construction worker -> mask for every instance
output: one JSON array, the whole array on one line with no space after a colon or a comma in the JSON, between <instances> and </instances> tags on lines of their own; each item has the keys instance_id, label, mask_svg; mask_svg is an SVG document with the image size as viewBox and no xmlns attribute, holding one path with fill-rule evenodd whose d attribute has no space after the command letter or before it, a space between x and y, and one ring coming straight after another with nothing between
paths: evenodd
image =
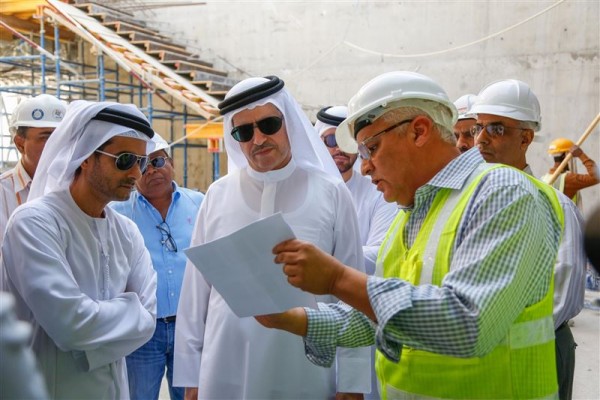
<instances>
[{"instance_id":1,"label":"construction worker","mask_svg":"<svg viewBox=\"0 0 600 400\"><path fill-rule=\"evenodd\" d=\"M476 116L472 115L469 110L478 97L472 94L466 94L458 98L454 103L458 112L458 119L454 127L454 133L457 141L456 145L461 152L465 152L473 147L474 141L471 131L472 126L476 124Z\"/></svg>"},{"instance_id":2,"label":"construction worker","mask_svg":"<svg viewBox=\"0 0 600 400\"><path fill-rule=\"evenodd\" d=\"M35 97L24 100L18 104L12 115L10 129L15 145L21 156L20 160L13 169L7 171L0 176L0 245L3 238L8 219L16 207L23 203L27 200L31 184L43 149L48 139L64 116L66 109L66 104L53 96L46 94L42 94Z\"/></svg>"},{"instance_id":3,"label":"construction worker","mask_svg":"<svg viewBox=\"0 0 600 400\"><path fill-rule=\"evenodd\" d=\"M529 175L533 175L526 158L527 149L533 140L534 132L541 128L541 117L539 101L534 93L526 83L512 78L492 83L483 88L478 95L478 100L471 108L471 112L477 115L477 123L473 128L476 144L486 162L505 164L524 171ZM575 359L575 344L568 321L577 315L583 307L586 259L583 247L583 238L582 234L583 218L574 203L557 191L564 215L564 228L554 272L554 307L553 311L556 349L556 360L560 399L571 399Z\"/></svg>"},{"instance_id":4,"label":"construction worker","mask_svg":"<svg viewBox=\"0 0 600 400\"><path fill-rule=\"evenodd\" d=\"M581 210L581 196L577 195L580 190L600 183L600 175L596 163L583 152L582 149L570 140L565 138L559 138L552 141L548 149L548 154L554 158L554 164L547 174L542 177L545 182L549 182L551 177L565 158L567 153L571 153L573 158L568 163L564 170L553 183L553 186L575 202ZM579 158L582 163L587 170L587 174L577 174L575 158Z\"/></svg>"},{"instance_id":5,"label":"construction worker","mask_svg":"<svg viewBox=\"0 0 600 400\"><path fill-rule=\"evenodd\" d=\"M273 250L276 262L281 264L290 284L313 293L331 293L342 301L336 304L319 304L319 310L295 308L280 314L255 317L262 324L304 336L305 351L312 362L325 366L333 362L337 347L362 346L375 343L378 349L376 363L382 399L413 398L493 399L506 398L553 398L557 391L554 357L554 332L552 328L552 274L561 231L560 210L555 191L542 183L511 168L486 163L476 149L462 153L456 148L453 127L456 121L456 108L439 85L428 77L412 72L397 71L380 75L364 85L349 103L349 116L337 129L336 138L341 150L348 152L358 151L362 159L362 171L369 176L388 202L397 202L402 208L389 230L379 252L376 276L368 276L345 265L306 242L291 240L278 244Z\"/></svg>"}]
</instances>

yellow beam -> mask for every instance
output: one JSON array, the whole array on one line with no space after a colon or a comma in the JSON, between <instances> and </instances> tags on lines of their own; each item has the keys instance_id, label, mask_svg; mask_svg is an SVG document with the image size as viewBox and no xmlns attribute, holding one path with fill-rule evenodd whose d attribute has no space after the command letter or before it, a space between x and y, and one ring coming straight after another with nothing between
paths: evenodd
<instances>
[{"instance_id":1,"label":"yellow beam","mask_svg":"<svg viewBox=\"0 0 600 400\"><path fill-rule=\"evenodd\" d=\"M217 139L223 137L223 124L220 122L210 122L202 124L186 124L186 135L188 139Z\"/></svg>"},{"instance_id":2,"label":"yellow beam","mask_svg":"<svg viewBox=\"0 0 600 400\"><path fill-rule=\"evenodd\" d=\"M45 0L0 0L0 14L4 14L8 15L19 14L23 13L26 14L36 14L38 6L47 4Z\"/></svg>"}]
</instances>

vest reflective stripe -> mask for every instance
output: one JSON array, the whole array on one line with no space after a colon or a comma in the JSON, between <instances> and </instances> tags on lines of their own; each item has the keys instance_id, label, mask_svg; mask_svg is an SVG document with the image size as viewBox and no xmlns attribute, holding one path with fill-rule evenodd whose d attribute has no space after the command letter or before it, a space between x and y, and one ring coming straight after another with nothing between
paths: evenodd
<instances>
[{"instance_id":1,"label":"vest reflective stripe","mask_svg":"<svg viewBox=\"0 0 600 400\"><path fill-rule=\"evenodd\" d=\"M557 398L556 367L554 353L554 333L552 316L553 278L549 288L541 301L526 308L514 322L506 336L491 353L483 357L465 358L451 357L411 348L405 346L399 364L391 362L378 351L376 357L376 366L382 399L409 398L483 399L500 398ZM457 229L468 202L478 183L489 170L500 166L485 164L490 166L474 170L457 199L448 192L458 192L445 189L439 191L411 248L407 249L404 243L404 228L409 216L405 211L399 213L382 244L378 258L384 277L394 277L404 279L414 284L421 284L431 268L431 283L439 286L443 278L448 272ZM562 224L562 210L553 189L529 176L530 181L549 199ZM435 261L432 267L422 265L429 264L434 257ZM433 243L434 250L425 249ZM442 210L447 206L451 211Z\"/></svg>"}]
</instances>

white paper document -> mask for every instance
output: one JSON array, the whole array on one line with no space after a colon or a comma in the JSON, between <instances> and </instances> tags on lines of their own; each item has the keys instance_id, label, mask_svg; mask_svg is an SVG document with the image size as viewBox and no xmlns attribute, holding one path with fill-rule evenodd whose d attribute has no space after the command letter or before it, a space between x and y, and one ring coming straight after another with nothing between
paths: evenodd
<instances>
[{"instance_id":1,"label":"white paper document","mask_svg":"<svg viewBox=\"0 0 600 400\"><path fill-rule=\"evenodd\" d=\"M189 259L219 293L238 317L244 317L277 313L299 306L317 308L315 296L290 285L282 269L282 265L274 263L273 247L283 241L295 238L294 233L281 214L278 213L248 225L229 235L205 244L186 249L185 253Z\"/></svg>"}]
</instances>

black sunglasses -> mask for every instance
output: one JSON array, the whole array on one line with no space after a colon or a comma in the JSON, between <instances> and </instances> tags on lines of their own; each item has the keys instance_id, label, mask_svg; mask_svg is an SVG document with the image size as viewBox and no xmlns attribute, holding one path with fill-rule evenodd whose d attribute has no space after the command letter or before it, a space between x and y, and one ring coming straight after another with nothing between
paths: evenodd
<instances>
[{"instance_id":1,"label":"black sunglasses","mask_svg":"<svg viewBox=\"0 0 600 400\"><path fill-rule=\"evenodd\" d=\"M236 141L241 142L247 142L251 140L254 134L254 127L256 126L263 134L268 135L272 135L276 133L281 129L283 120L281 117L275 116L271 116L262 119L258 121L256 121L256 125L252 123L245 124L234 127L231 131L231 134Z\"/></svg>"},{"instance_id":2,"label":"black sunglasses","mask_svg":"<svg viewBox=\"0 0 600 400\"><path fill-rule=\"evenodd\" d=\"M324 143L327 147L332 148L338 147L337 140L336 142L335 134L329 134L331 135L323 136L323 138L322 138Z\"/></svg>"},{"instance_id":3,"label":"black sunglasses","mask_svg":"<svg viewBox=\"0 0 600 400\"><path fill-rule=\"evenodd\" d=\"M169 225L164 221L155 227L161 232L163 237L161 240L161 244L165 246L168 251L177 252L177 246L175 241L171 234Z\"/></svg>"},{"instance_id":4,"label":"black sunglasses","mask_svg":"<svg viewBox=\"0 0 600 400\"><path fill-rule=\"evenodd\" d=\"M114 158L117 169L122 171L126 171L132 168L137 162L139 165L139 167L143 174L146 170L148 162L148 156L141 156L131 153L122 153L118 155L111 154L100 150L95 150L97 153Z\"/></svg>"}]
</instances>

